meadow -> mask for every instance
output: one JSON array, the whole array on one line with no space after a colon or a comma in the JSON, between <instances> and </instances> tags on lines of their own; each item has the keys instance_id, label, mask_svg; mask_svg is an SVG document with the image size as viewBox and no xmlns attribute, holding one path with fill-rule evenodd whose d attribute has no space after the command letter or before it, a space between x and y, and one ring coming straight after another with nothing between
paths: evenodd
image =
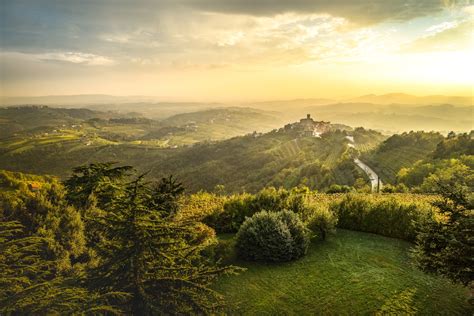
<instances>
[{"instance_id":1,"label":"meadow","mask_svg":"<svg viewBox=\"0 0 474 316\"><path fill-rule=\"evenodd\" d=\"M468 315L473 311L467 300L468 292L466 288L452 283L444 278L425 274L415 267L410 256L411 243L397 239L384 237L374 234L338 229L336 234L330 237L324 242L316 240L312 242L306 256L293 262L274 264L251 263L238 260L232 263L248 269L237 276L224 277L216 284L215 289L223 293L227 298L229 305L227 310L228 314L249 315L440 315ZM226 235L221 238L229 239L233 237Z\"/></svg>"}]
</instances>

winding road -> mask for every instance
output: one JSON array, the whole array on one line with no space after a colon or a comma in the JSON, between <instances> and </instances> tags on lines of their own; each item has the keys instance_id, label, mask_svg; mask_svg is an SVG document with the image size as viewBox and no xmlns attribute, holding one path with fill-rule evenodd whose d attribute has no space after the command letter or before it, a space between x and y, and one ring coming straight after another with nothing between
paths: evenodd
<instances>
[{"instance_id":1,"label":"winding road","mask_svg":"<svg viewBox=\"0 0 474 316\"><path fill-rule=\"evenodd\" d=\"M372 192L376 192L380 190L382 187L382 183L380 180L379 176L368 166L360 160L358 158L354 158L354 163L358 165L368 176L371 182L371 184Z\"/></svg>"},{"instance_id":2,"label":"winding road","mask_svg":"<svg viewBox=\"0 0 474 316\"><path fill-rule=\"evenodd\" d=\"M364 171L370 179L372 192L377 192L381 190L383 185L381 180L379 176L367 165L359 159L355 157L354 162L354 163ZM355 148L355 144L354 139L352 136L346 136L346 139L348 139L350 143L349 142L348 147Z\"/></svg>"}]
</instances>

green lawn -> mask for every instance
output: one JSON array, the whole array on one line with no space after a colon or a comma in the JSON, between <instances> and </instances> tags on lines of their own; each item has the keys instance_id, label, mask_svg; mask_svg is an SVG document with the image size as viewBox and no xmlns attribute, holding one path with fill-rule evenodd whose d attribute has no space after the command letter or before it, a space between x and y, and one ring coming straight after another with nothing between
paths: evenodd
<instances>
[{"instance_id":1,"label":"green lawn","mask_svg":"<svg viewBox=\"0 0 474 316\"><path fill-rule=\"evenodd\" d=\"M314 242L305 257L295 262L273 265L239 262L235 264L249 269L239 275L222 278L215 288L226 296L230 314L261 315L355 315L380 314L403 315L410 314L433 315L471 315L467 301L467 290L460 286L454 285L442 278L425 274L414 267L409 256L410 244L400 240L364 233L342 230L338 230L337 235L329 238L326 242Z\"/></svg>"}]
</instances>

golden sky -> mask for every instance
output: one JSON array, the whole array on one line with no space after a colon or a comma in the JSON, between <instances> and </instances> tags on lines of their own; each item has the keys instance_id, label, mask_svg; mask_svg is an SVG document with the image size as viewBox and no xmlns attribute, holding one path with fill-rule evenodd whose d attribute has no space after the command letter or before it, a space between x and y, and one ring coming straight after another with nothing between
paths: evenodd
<instances>
[{"instance_id":1,"label":"golden sky","mask_svg":"<svg viewBox=\"0 0 474 316\"><path fill-rule=\"evenodd\" d=\"M340 98L372 93L406 92L421 95L433 94L472 95L474 79L473 5L468 1L410 0L287 0L254 0L146 0L60 1L56 0L12 1L0 0L1 10L0 92L4 96L60 95L71 94L147 95L160 97L164 100L223 101L327 97Z\"/></svg>"}]
</instances>

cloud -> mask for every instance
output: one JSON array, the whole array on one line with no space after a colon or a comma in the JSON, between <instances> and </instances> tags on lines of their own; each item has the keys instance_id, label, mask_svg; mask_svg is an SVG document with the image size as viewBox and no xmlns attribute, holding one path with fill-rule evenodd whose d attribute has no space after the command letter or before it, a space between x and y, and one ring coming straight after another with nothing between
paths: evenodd
<instances>
[{"instance_id":1,"label":"cloud","mask_svg":"<svg viewBox=\"0 0 474 316\"><path fill-rule=\"evenodd\" d=\"M47 61L63 62L75 64L80 64L90 66L110 66L115 64L115 61L110 58L93 54L78 52L58 52L60 53L54 52L56 53L47 53L35 55L36 58L40 60Z\"/></svg>"},{"instance_id":2,"label":"cloud","mask_svg":"<svg viewBox=\"0 0 474 316\"><path fill-rule=\"evenodd\" d=\"M234 32L230 34L226 35L220 40L218 40L217 45L221 47L230 46L234 46L240 42L244 37L244 33L240 31L238 32Z\"/></svg>"},{"instance_id":3,"label":"cloud","mask_svg":"<svg viewBox=\"0 0 474 316\"><path fill-rule=\"evenodd\" d=\"M98 1L16 0L3 2L0 18L0 45L3 52L17 53L7 57L0 55L0 64L4 80L50 80L51 74L68 78L96 77L100 73L136 73L141 75L198 73L204 77L223 70L235 73L271 72L277 69L308 69L316 64L320 67L372 63L400 50L400 45L418 36L418 40L401 49L422 50L443 49L473 42L466 35L468 26L461 21L474 10L459 3L444 3L440 0L253 0L104 0ZM405 21L422 16L428 16L409 23ZM390 33L395 28L400 30L399 34ZM452 5L456 7L452 10L442 10ZM104 72L104 66L111 66Z\"/></svg>"},{"instance_id":4,"label":"cloud","mask_svg":"<svg viewBox=\"0 0 474 316\"><path fill-rule=\"evenodd\" d=\"M108 0L96 1L17 0L2 2L2 15L0 19L1 41L0 45L4 51L16 51L26 53L48 53L52 51L75 52L86 51L91 54L108 56L115 60L131 58L149 58L151 54L181 55L183 51L194 49L196 51L206 48L209 44L224 48L238 47L254 28L255 24L267 20L275 23L287 23L290 32L297 33L295 38L291 35L287 36L288 43L282 45L292 46L296 43L316 39L321 35L320 25L313 25L317 19L304 21L301 25L293 25L291 21L285 22L279 17L311 17L325 16L343 21L347 24L354 22L362 26L388 20L405 20L435 13L446 7L446 3L440 0L241 0ZM278 29L272 30L268 28L258 37L263 40L265 34L269 37L267 43L275 42L277 36L284 37L283 25ZM462 6L461 1L448 1L448 4ZM298 31L295 26L303 29Z\"/></svg>"},{"instance_id":5,"label":"cloud","mask_svg":"<svg viewBox=\"0 0 474 316\"><path fill-rule=\"evenodd\" d=\"M188 0L181 3L191 6L199 10L207 10L213 12L219 12L235 14L243 14L261 16L271 16L290 12L299 13L317 13L321 14L324 13L339 17L343 17L351 21L362 24L368 24L380 22L386 20L407 20L422 16L425 16L440 11L448 5L462 5L465 1L415 0L392 0L388 1L380 0L293 0L262 0L258 1L240 0Z\"/></svg>"},{"instance_id":6,"label":"cloud","mask_svg":"<svg viewBox=\"0 0 474 316\"><path fill-rule=\"evenodd\" d=\"M466 21L456 22L445 22L434 25L428 28L423 36L402 47L402 52L421 52L466 50L473 49L474 39L472 35L472 23L471 19Z\"/></svg>"},{"instance_id":7,"label":"cloud","mask_svg":"<svg viewBox=\"0 0 474 316\"><path fill-rule=\"evenodd\" d=\"M438 33L454 28L455 28L460 24L456 21L446 21L439 24L433 25L426 29L427 36L432 36Z\"/></svg>"}]
</instances>

